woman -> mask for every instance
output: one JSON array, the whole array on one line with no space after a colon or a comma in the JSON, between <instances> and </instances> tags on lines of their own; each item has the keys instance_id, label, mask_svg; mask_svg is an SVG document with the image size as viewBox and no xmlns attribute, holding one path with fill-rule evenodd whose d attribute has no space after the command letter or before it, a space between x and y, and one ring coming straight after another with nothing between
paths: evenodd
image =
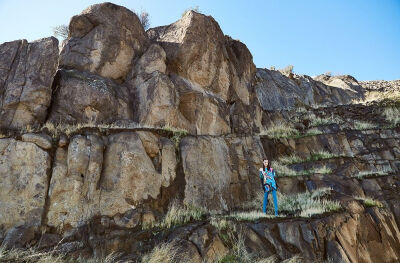
<instances>
[{"instance_id":1,"label":"woman","mask_svg":"<svg viewBox=\"0 0 400 263\"><path fill-rule=\"evenodd\" d=\"M263 161L263 168L260 168L259 173L260 178L263 188L264 192L263 209L263 213L267 213L268 200L268 196L270 192L272 192L273 200L274 201L275 215L276 217L278 214L278 206L276 190L275 172L271 167L269 162L266 158Z\"/></svg>"}]
</instances>

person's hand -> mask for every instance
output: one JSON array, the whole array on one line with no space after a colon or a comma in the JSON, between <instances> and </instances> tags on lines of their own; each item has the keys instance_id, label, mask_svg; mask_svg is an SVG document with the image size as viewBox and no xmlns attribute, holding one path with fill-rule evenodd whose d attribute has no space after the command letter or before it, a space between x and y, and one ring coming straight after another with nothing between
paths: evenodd
<instances>
[{"instance_id":1,"label":"person's hand","mask_svg":"<svg viewBox=\"0 0 400 263\"><path fill-rule=\"evenodd\" d=\"M263 170L263 168L261 168L258 170L262 172Z\"/></svg>"},{"instance_id":2,"label":"person's hand","mask_svg":"<svg viewBox=\"0 0 400 263\"><path fill-rule=\"evenodd\" d=\"M265 177L268 179L272 179L272 177L268 176Z\"/></svg>"}]
</instances>

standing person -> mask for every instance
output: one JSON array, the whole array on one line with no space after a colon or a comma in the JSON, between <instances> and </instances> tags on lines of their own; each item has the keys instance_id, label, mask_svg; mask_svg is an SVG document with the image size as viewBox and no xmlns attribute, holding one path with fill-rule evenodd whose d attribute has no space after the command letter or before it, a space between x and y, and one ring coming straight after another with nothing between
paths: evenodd
<instances>
[{"instance_id":1,"label":"standing person","mask_svg":"<svg viewBox=\"0 0 400 263\"><path fill-rule=\"evenodd\" d=\"M271 167L270 163L267 159L263 159L263 168L260 168L259 176L263 187L264 192L263 209L263 213L267 213L268 200L268 196L271 191L272 193L273 199L275 212L275 216L279 215L278 214L278 206L276 190L275 171Z\"/></svg>"}]
</instances>

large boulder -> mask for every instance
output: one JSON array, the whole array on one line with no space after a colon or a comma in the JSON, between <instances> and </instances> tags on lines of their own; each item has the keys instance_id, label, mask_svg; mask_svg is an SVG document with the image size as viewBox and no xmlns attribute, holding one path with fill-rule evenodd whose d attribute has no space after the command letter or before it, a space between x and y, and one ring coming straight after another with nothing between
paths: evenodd
<instances>
[{"instance_id":1,"label":"large boulder","mask_svg":"<svg viewBox=\"0 0 400 263\"><path fill-rule=\"evenodd\" d=\"M56 38L52 37L42 39L29 43L25 40L19 40L11 42L7 42L0 45L0 127L5 128L21 128L28 125L35 126L42 124L44 122L51 99L53 78L57 69L58 61L58 42Z\"/></svg>"},{"instance_id":2,"label":"large boulder","mask_svg":"<svg viewBox=\"0 0 400 263\"><path fill-rule=\"evenodd\" d=\"M132 119L133 114L129 98L129 94L126 87L119 85L113 81L87 72L82 72L74 70L60 70L57 76L58 82L56 88L55 94L49 120L55 122L78 123L85 123L89 122L96 123L109 123L118 120Z\"/></svg>"},{"instance_id":3,"label":"large boulder","mask_svg":"<svg viewBox=\"0 0 400 263\"><path fill-rule=\"evenodd\" d=\"M60 58L60 67L71 68L92 72L104 77L123 81L126 77L127 73L131 70L133 59L139 56L147 49L149 42L146 34L137 16L127 8L110 3L103 3L90 6L79 15L72 17L69 27L69 35L68 40L64 46Z\"/></svg>"},{"instance_id":4,"label":"large boulder","mask_svg":"<svg viewBox=\"0 0 400 263\"><path fill-rule=\"evenodd\" d=\"M168 71L173 72L191 82L199 88L210 92L219 97L225 101L231 101L239 99L247 104L249 103L247 87L253 77L255 71L255 67L252 61L252 57L246 46L240 42L224 36L217 22L211 17L200 14L193 11L189 11L179 20L171 25L153 28L147 32L151 40L156 41L165 49L167 58L167 67Z\"/></svg>"},{"instance_id":5,"label":"large boulder","mask_svg":"<svg viewBox=\"0 0 400 263\"><path fill-rule=\"evenodd\" d=\"M168 126L187 130L192 134L220 135L230 133L229 112L228 105L219 96L198 88L194 84L175 74L166 74L166 57L164 49L157 44L153 44L143 55L137 62L128 79L125 84L132 94L135 115L134 120L142 124L159 127Z\"/></svg>"},{"instance_id":6,"label":"large boulder","mask_svg":"<svg viewBox=\"0 0 400 263\"><path fill-rule=\"evenodd\" d=\"M94 134L74 136L66 149L61 147L57 149L52 174L49 191L49 210L47 216L47 224L54 227L65 228L82 226L95 216L109 216L112 223L122 227L135 227L140 221L140 212L136 208L147 200L159 198L161 187L168 187L174 180L176 176L176 158L174 144L166 138L160 138L149 132L126 132L114 134L107 137L102 137Z\"/></svg>"},{"instance_id":7,"label":"large boulder","mask_svg":"<svg viewBox=\"0 0 400 263\"><path fill-rule=\"evenodd\" d=\"M263 150L260 141L257 137L238 137L232 136L224 138L203 136L204 137L185 137L181 143L181 150L183 170L185 177L186 184L185 189L185 203L213 210L228 210L235 207L239 207L244 202L249 200L259 188L258 169L261 165L263 156Z\"/></svg>"},{"instance_id":8,"label":"large boulder","mask_svg":"<svg viewBox=\"0 0 400 263\"><path fill-rule=\"evenodd\" d=\"M45 202L48 186L48 180L50 173L51 163L51 159L49 154L35 144L30 142L23 142L12 139L0 139L0 224L0 228L7 229L16 226L25 225L40 226L42 222L42 217L45 210Z\"/></svg>"}]
</instances>

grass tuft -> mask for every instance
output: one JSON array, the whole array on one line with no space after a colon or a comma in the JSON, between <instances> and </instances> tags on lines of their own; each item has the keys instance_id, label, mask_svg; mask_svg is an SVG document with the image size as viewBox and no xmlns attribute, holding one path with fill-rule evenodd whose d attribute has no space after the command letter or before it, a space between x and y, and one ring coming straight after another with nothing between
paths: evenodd
<instances>
[{"instance_id":1,"label":"grass tuft","mask_svg":"<svg viewBox=\"0 0 400 263\"><path fill-rule=\"evenodd\" d=\"M383 208L384 206L380 201L373 199L369 197L365 197L355 196L354 198L359 201L362 201L364 205L364 206L369 207L376 207Z\"/></svg>"},{"instance_id":2,"label":"grass tuft","mask_svg":"<svg viewBox=\"0 0 400 263\"><path fill-rule=\"evenodd\" d=\"M144 225L143 228L146 229L154 227L163 228L170 228L174 226L181 225L188 223L193 220L201 220L205 215L209 214L207 210L193 205L187 204L180 204L177 200L173 200L170 205L168 211L165 216L161 222L156 222L149 225Z\"/></svg>"},{"instance_id":3,"label":"grass tuft","mask_svg":"<svg viewBox=\"0 0 400 263\"><path fill-rule=\"evenodd\" d=\"M169 243L164 243L160 244L153 248L153 249L150 253L143 256L141 262L142 263L157 263L161 262L170 263L178 263L182 262L183 263L187 263L191 262L190 259L190 255L188 255L188 252L183 251L179 247L179 245L175 242L171 242Z\"/></svg>"},{"instance_id":4,"label":"grass tuft","mask_svg":"<svg viewBox=\"0 0 400 263\"><path fill-rule=\"evenodd\" d=\"M276 139L281 138L285 138L298 135L301 133L296 129L291 126L291 125L284 123L281 122L277 124L268 128L265 132L264 132L259 135L265 135L269 137L270 138Z\"/></svg>"},{"instance_id":5,"label":"grass tuft","mask_svg":"<svg viewBox=\"0 0 400 263\"><path fill-rule=\"evenodd\" d=\"M379 125L368 122L361 121L355 120L354 123L354 129L357 130L361 130L376 129L378 126Z\"/></svg>"},{"instance_id":6,"label":"grass tuft","mask_svg":"<svg viewBox=\"0 0 400 263\"><path fill-rule=\"evenodd\" d=\"M398 108L392 107L388 107L384 110L383 114L385 117L386 121L390 122L393 127L396 127L399 123L400 125L400 109Z\"/></svg>"}]
</instances>

